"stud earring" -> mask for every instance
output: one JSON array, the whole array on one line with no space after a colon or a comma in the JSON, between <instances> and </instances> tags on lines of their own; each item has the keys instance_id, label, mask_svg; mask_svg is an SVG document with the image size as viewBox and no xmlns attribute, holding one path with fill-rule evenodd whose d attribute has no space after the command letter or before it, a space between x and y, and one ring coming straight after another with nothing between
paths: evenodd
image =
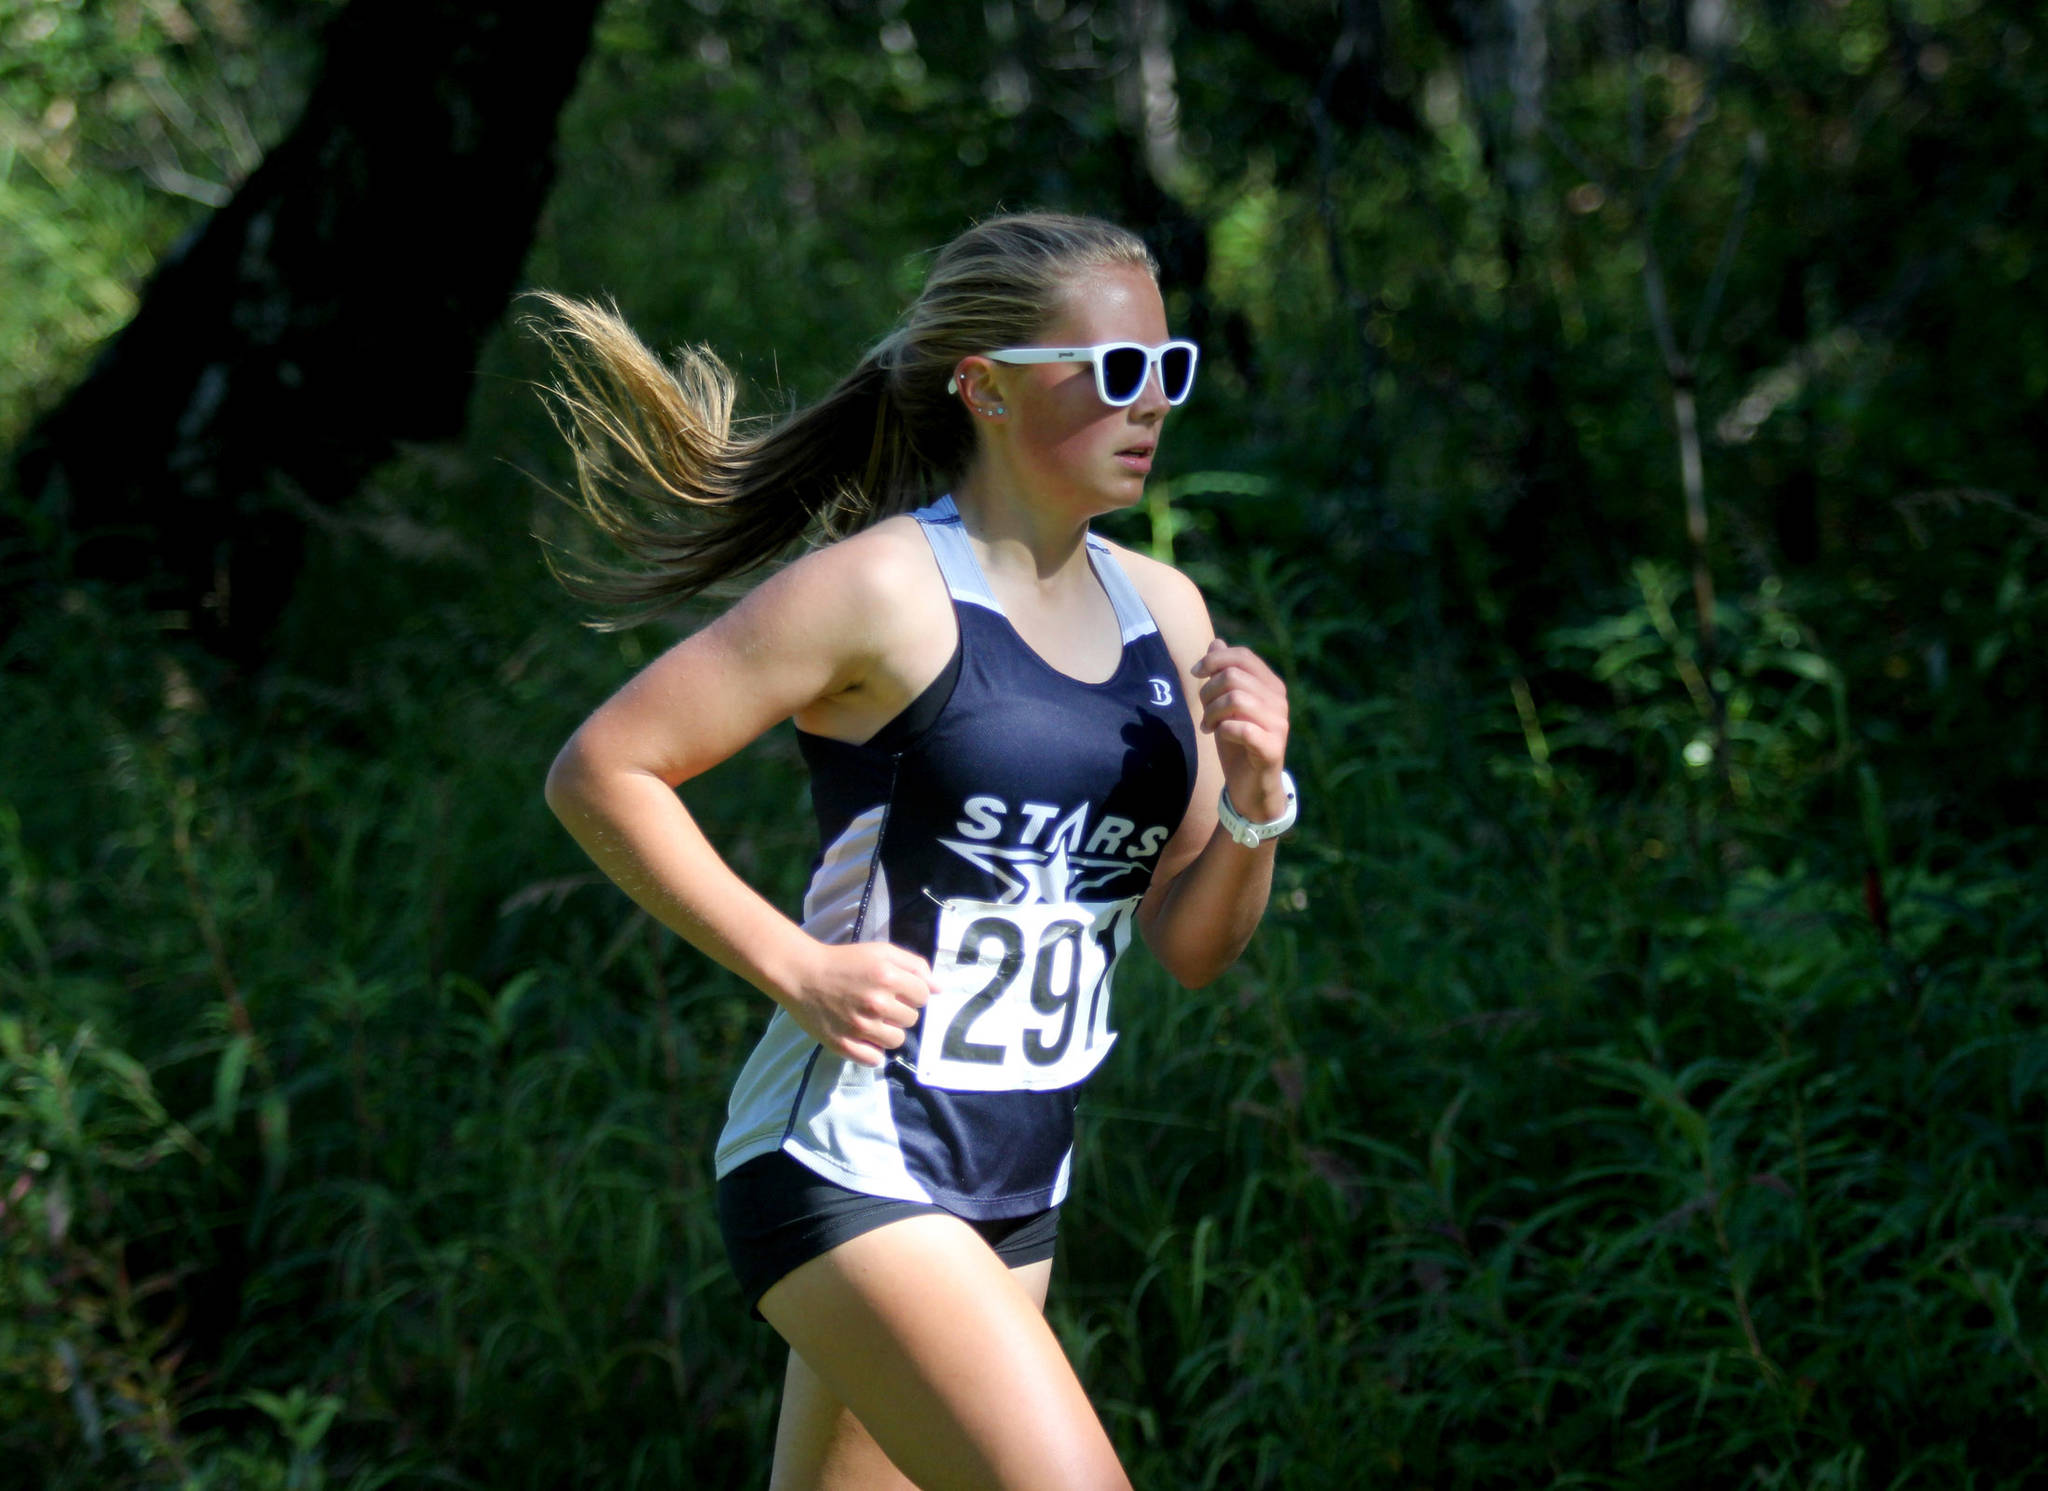
<instances>
[{"instance_id":1,"label":"stud earring","mask_svg":"<svg viewBox=\"0 0 2048 1491\"><path fill-rule=\"evenodd\" d=\"M991 407L986 407L981 411L986 415L993 417L1003 415L1006 411L1004 406L999 405Z\"/></svg>"}]
</instances>

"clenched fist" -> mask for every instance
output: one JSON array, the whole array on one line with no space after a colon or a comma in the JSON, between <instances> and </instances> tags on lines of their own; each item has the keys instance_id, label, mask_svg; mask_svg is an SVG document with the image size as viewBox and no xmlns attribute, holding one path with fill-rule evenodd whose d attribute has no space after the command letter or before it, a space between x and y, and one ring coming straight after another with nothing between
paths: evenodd
<instances>
[{"instance_id":1,"label":"clenched fist","mask_svg":"<svg viewBox=\"0 0 2048 1491\"><path fill-rule=\"evenodd\" d=\"M881 1067L889 1052L901 1046L936 986L929 963L917 955L887 942L859 942L847 944L817 943L794 986L781 992L780 1002L799 1026L829 1051L869 1067Z\"/></svg>"},{"instance_id":2,"label":"clenched fist","mask_svg":"<svg viewBox=\"0 0 2048 1491\"><path fill-rule=\"evenodd\" d=\"M1192 672L1203 681L1199 695L1204 708L1199 727L1215 738L1231 802L1238 812L1255 822L1280 818L1287 804L1281 779L1289 730L1289 710L1286 686L1267 664L1248 648L1229 646L1219 637L1193 666Z\"/></svg>"}]
</instances>

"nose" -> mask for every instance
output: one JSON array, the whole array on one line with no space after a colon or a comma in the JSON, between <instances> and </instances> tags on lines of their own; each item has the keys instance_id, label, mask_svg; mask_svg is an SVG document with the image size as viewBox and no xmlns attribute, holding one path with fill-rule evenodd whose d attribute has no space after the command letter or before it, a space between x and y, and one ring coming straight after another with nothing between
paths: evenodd
<instances>
[{"instance_id":1,"label":"nose","mask_svg":"<svg viewBox=\"0 0 2048 1491\"><path fill-rule=\"evenodd\" d=\"M1139 396L1127 409L1130 414L1138 420L1157 423L1172 406L1165 395L1163 380L1163 370L1155 360L1147 369Z\"/></svg>"}]
</instances>

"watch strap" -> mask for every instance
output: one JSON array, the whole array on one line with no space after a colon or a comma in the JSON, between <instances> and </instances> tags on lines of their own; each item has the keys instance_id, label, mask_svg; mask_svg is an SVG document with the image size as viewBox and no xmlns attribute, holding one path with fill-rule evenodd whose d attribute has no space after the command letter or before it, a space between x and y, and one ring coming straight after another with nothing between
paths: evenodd
<instances>
[{"instance_id":1,"label":"watch strap","mask_svg":"<svg viewBox=\"0 0 2048 1491\"><path fill-rule=\"evenodd\" d=\"M1286 801L1283 813L1274 819L1259 823L1248 819L1236 809L1230 798L1226 784L1219 797L1219 819L1231 839L1245 847L1255 847L1288 831L1295 824L1298 813L1298 801L1296 787L1291 774L1282 770L1281 781Z\"/></svg>"}]
</instances>

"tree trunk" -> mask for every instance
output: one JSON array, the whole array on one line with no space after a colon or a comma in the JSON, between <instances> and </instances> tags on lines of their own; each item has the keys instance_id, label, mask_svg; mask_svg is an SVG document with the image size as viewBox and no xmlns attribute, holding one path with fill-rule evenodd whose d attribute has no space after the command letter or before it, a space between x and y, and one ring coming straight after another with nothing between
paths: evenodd
<instances>
[{"instance_id":1,"label":"tree trunk","mask_svg":"<svg viewBox=\"0 0 2048 1491\"><path fill-rule=\"evenodd\" d=\"M210 647L246 663L258 659L299 570L303 505L339 503L403 441L450 439L462 430L479 345L511 293L553 174L551 148L558 116L589 46L598 0L557 0L545 5L446 0L355 0L330 28L324 66L300 120L229 202L172 251L155 272L136 315L73 393L28 438L15 464L22 505L0 545L25 551L11 604L37 579L139 582L154 607L184 612Z\"/></svg>"}]
</instances>

